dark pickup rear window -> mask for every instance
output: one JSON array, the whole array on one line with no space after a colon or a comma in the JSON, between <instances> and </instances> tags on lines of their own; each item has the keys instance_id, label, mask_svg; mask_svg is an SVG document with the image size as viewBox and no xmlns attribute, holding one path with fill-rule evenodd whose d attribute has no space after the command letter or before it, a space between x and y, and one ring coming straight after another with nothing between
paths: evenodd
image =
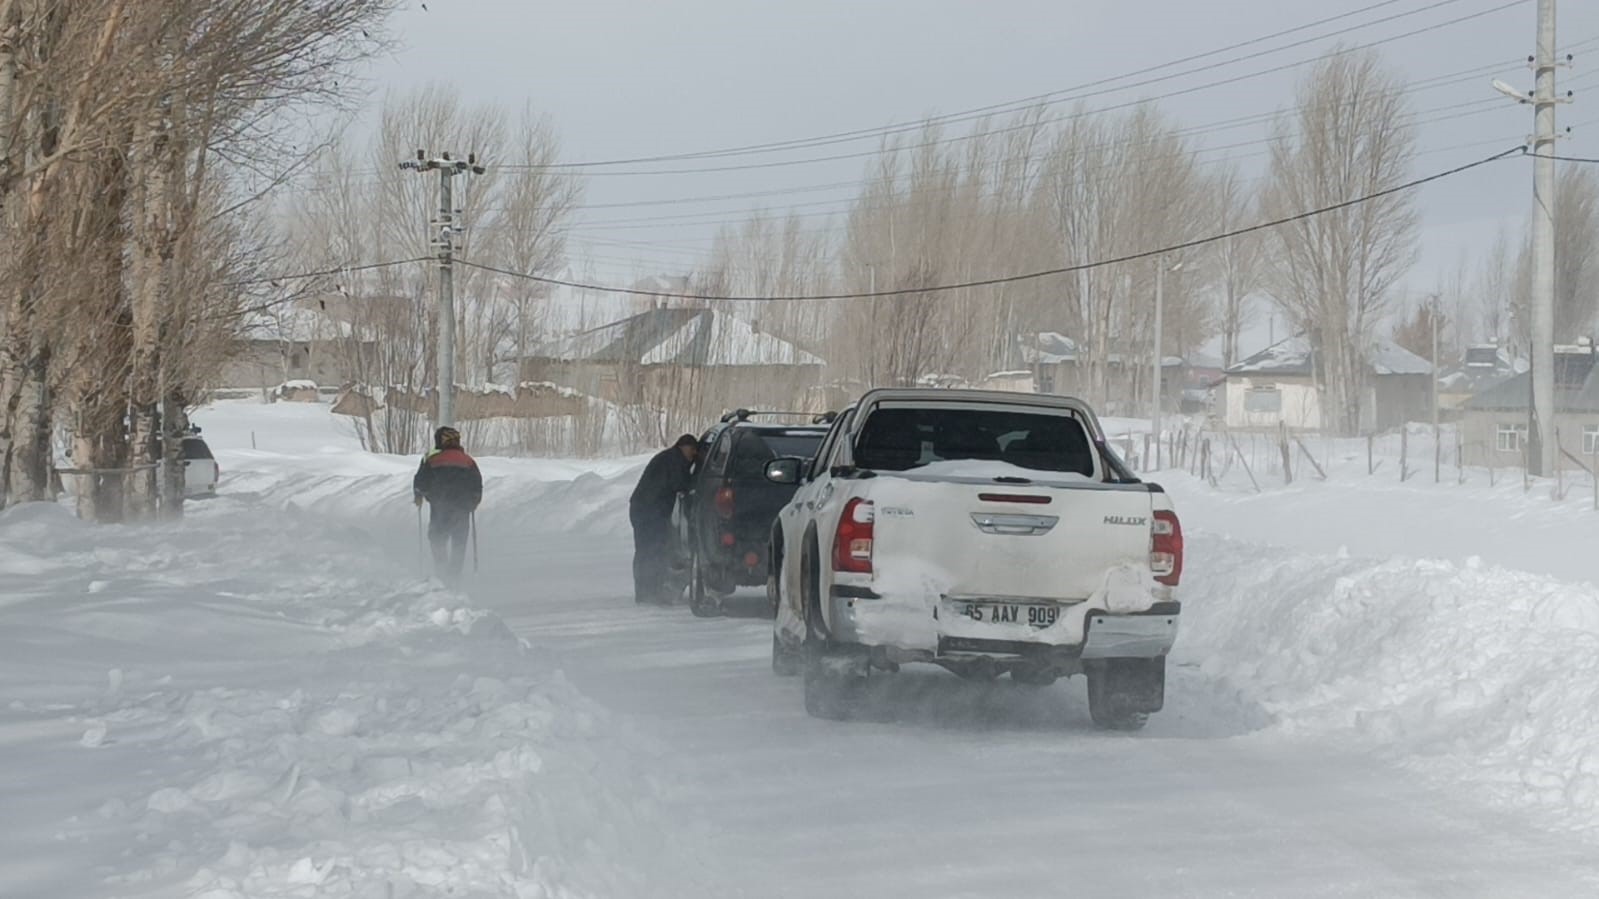
<instances>
[{"instance_id":1,"label":"dark pickup rear window","mask_svg":"<svg viewBox=\"0 0 1599 899\"><path fill-rule=\"evenodd\" d=\"M203 440L192 438L182 440L181 447L181 457L186 460L210 460L214 457L207 444Z\"/></svg>"},{"instance_id":2,"label":"dark pickup rear window","mask_svg":"<svg viewBox=\"0 0 1599 899\"><path fill-rule=\"evenodd\" d=\"M737 478L763 478L766 464L775 459L789 457L808 459L815 454L825 435L825 431L809 430L759 430L749 429L739 433L733 448L729 476Z\"/></svg>"},{"instance_id":3,"label":"dark pickup rear window","mask_svg":"<svg viewBox=\"0 0 1599 899\"><path fill-rule=\"evenodd\" d=\"M871 412L855 448L855 464L866 469L902 471L939 461L966 460L1001 461L1031 470L1074 473L1092 477L1095 471L1092 446L1082 423L1069 415L980 409L886 409Z\"/></svg>"}]
</instances>

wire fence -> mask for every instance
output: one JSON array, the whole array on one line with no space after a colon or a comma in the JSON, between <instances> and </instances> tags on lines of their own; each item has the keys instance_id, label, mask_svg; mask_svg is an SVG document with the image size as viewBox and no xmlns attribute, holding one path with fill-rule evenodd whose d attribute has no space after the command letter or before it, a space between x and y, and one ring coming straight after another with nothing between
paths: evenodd
<instances>
[{"instance_id":1,"label":"wire fence","mask_svg":"<svg viewBox=\"0 0 1599 899\"><path fill-rule=\"evenodd\" d=\"M1459 427L1415 424L1353 439L1290 431L1232 430L1192 422L1162 431L1158 448L1152 433L1134 431L1108 435L1116 451L1136 470L1147 472L1181 469L1217 488L1263 490L1308 481L1367 479L1397 481L1401 483L1499 487L1517 483L1528 493L1546 488L1557 502L1589 495L1593 509L1599 512L1599 441L1588 442L1589 456L1578 455L1565 446L1558 452L1554 472L1546 479L1529 475L1524 440L1512 447L1465 439Z\"/></svg>"}]
</instances>

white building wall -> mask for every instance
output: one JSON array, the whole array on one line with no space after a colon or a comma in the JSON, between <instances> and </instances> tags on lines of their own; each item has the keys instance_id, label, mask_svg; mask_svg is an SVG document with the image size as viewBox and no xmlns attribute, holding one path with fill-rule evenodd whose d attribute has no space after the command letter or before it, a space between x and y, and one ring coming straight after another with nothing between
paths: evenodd
<instances>
[{"instance_id":1,"label":"white building wall","mask_svg":"<svg viewBox=\"0 0 1599 899\"><path fill-rule=\"evenodd\" d=\"M1309 381L1285 380L1268 377L1233 376L1227 379L1225 392L1226 410L1225 418L1227 427L1237 429L1275 429L1285 423L1290 429L1312 431L1321 429L1322 417L1319 391ZM1278 396L1278 410L1273 412L1251 410L1250 392L1262 389L1276 389Z\"/></svg>"}]
</instances>

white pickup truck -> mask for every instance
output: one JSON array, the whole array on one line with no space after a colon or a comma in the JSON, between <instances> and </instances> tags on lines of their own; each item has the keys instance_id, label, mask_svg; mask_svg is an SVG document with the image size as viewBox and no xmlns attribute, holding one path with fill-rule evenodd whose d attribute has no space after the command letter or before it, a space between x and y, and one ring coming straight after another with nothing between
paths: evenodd
<instances>
[{"instance_id":1,"label":"white pickup truck","mask_svg":"<svg viewBox=\"0 0 1599 899\"><path fill-rule=\"evenodd\" d=\"M987 680L1006 673L1023 684L1048 685L1061 676L1086 675L1091 716L1101 728L1135 729L1163 705L1165 657L1176 637L1180 607L1174 596L1183 563L1183 532L1170 500L1159 486L1138 480L1110 450L1094 413L1079 399L1019 393L932 389L874 389L838 415L814 459L780 459L767 464L767 478L799 488L772 526L768 591L775 610L772 667L780 675L805 674L805 706L814 717L848 718L868 677L914 662L933 663L964 677Z\"/></svg>"}]
</instances>

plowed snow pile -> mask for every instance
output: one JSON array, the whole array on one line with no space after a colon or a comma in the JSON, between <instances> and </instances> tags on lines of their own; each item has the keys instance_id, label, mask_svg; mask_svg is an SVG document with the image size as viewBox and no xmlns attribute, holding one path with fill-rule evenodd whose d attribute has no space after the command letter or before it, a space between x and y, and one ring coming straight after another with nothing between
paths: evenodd
<instances>
[{"instance_id":1,"label":"plowed snow pile","mask_svg":"<svg viewBox=\"0 0 1599 899\"><path fill-rule=\"evenodd\" d=\"M23 506L0 515L0 804L0 891L9 896L425 896L612 897L658 892L660 875L685 856L657 816L650 750L550 670L498 621L382 557L363 535L314 516L227 498L192 506L188 522L142 530L83 525L58 506ZM648 889L636 871L646 869L657 879Z\"/></svg>"},{"instance_id":2,"label":"plowed snow pile","mask_svg":"<svg viewBox=\"0 0 1599 899\"><path fill-rule=\"evenodd\" d=\"M1332 741L1362 747L1498 804L1529 808L1550 825L1599 833L1599 588L1489 565L1473 557L1455 561L1314 554L1211 536L1205 532L1226 527L1225 516L1205 521L1210 502L1190 503L1186 520L1199 523L1189 543L1190 566L1185 573L1183 630L1175 655L1260 705L1276 722L1260 735ZM1252 515L1270 509L1287 520L1294 504L1255 502Z\"/></svg>"}]
</instances>

